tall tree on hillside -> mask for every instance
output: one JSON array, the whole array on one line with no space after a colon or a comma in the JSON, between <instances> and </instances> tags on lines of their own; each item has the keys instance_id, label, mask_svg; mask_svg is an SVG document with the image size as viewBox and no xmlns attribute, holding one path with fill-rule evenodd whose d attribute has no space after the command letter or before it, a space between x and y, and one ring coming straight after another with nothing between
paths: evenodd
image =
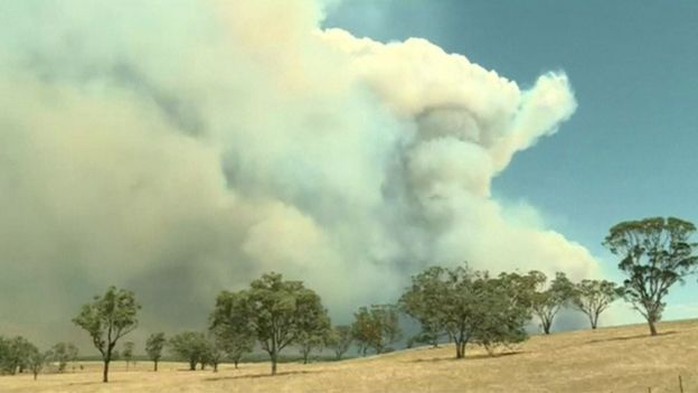
<instances>
[{"instance_id":1,"label":"tall tree on hillside","mask_svg":"<svg viewBox=\"0 0 698 393\"><path fill-rule=\"evenodd\" d=\"M634 221L621 222L611 228L603 244L614 254L621 258L618 268L628 277L623 282L624 296L647 321L652 336L657 334L656 323L660 321L666 305L665 299L671 287L677 282L682 283L686 276L695 272L698 265L698 257L694 255L696 244L689 239L697 229L693 223L672 217L666 218L657 217Z\"/></svg>"},{"instance_id":2,"label":"tall tree on hillside","mask_svg":"<svg viewBox=\"0 0 698 393\"><path fill-rule=\"evenodd\" d=\"M279 352L286 347L297 343L303 332L313 331L319 319L327 318L327 311L322 305L320 297L312 290L306 288L301 281L286 281L281 274L267 273L252 282L249 289L241 291L233 296L240 299L238 304L229 311L228 318L241 320L252 330L262 349L269 354L271 361L271 374L276 375ZM218 307L224 308L221 313L224 320L227 306L225 302L217 302L214 314L218 313ZM231 297L229 292L223 292L219 298Z\"/></svg>"},{"instance_id":3,"label":"tall tree on hillside","mask_svg":"<svg viewBox=\"0 0 698 393\"><path fill-rule=\"evenodd\" d=\"M162 356L162 352L165 345L167 341L163 332L151 334L147 339L145 348L149 359L153 361L154 365L154 371L157 372L158 370L158 364Z\"/></svg>"},{"instance_id":4,"label":"tall tree on hillside","mask_svg":"<svg viewBox=\"0 0 698 393\"><path fill-rule=\"evenodd\" d=\"M533 313L540 321L542 330L546 335L550 333L552 325L557 314L572 299L574 286L564 273L558 272L555 277L546 288L547 278L545 274L537 271L529 273L538 282L538 290L534 295L532 303L532 309Z\"/></svg>"},{"instance_id":5,"label":"tall tree on hillside","mask_svg":"<svg viewBox=\"0 0 698 393\"><path fill-rule=\"evenodd\" d=\"M92 339L94 345L102 356L104 365L103 370L103 383L108 382L108 370L117 341L134 330L138 326L137 313L141 306L137 303L133 292L111 286L102 297L95 295L93 302L83 305L80 313L73 319L74 323L88 332Z\"/></svg>"},{"instance_id":6,"label":"tall tree on hillside","mask_svg":"<svg viewBox=\"0 0 698 393\"><path fill-rule=\"evenodd\" d=\"M600 315L616 300L622 296L623 290L614 283L606 280L593 280L585 279L575 285L571 303L573 307L587 315L591 325L592 330L597 328Z\"/></svg>"}]
</instances>

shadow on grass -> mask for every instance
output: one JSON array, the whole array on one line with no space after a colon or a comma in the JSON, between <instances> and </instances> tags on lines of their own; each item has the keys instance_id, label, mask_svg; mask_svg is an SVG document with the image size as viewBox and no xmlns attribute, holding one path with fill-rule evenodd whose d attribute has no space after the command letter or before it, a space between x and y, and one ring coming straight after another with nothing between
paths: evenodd
<instances>
[{"instance_id":1,"label":"shadow on grass","mask_svg":"<svg viewBox=\"0 0 698 393\"><path fill-rule=\"evenodd\" d=\"M614 337L602 339L596 339L588 341L587 344L601 343L605 342L624 341L640 339L647 339L655 337L660 337L665 336L672 335L678 332L673 330L672 331L660 332L656 336L652 336L647 333L629 336Z\"/></svg>"},{"instance_id":2,"label":"shadow on grass","mask_svg":"<svg viewBox=\"0 0 698 393\"><path fill-rule=\"evenodd\" d=\"M277 377L289 375L313 374L321 372L317 371L299 370L301 371L291 371L279 372L275 375L271 375L270 373L258 374L241 375L227 376L219 376L207 378L203 380L207 381L236 380L237 379L253 379L271 377Z\"/></svg>"},{"instance_id":3,"label":"shadow on grass","mask_svg":"<svg viewBox=\"0 0 698 393\"><path fill-rule=\"evenodd\" d=\"M451 361L456 362L473 360L473 361L485 359L492 359L511 356L517 355L525 353L525 351L511 351L507 352L499 353L493 355L485 354L468 355L467 352L465 358L459 359L454 356L450 357L428 358L421 358L413 360L407 362L414 363L423 363L428 362L432 363L441 362L447 362Z\"/></svg>"},{"instance_id":4,"label":"shadow on grass","mask_svg":"<svg viewBox=\"0 0 698 393\"><path fill-rule=\"evenodd\" d=\"M123 381L116 380L116 381L109 380L109 382L105 383L100 380L101 381L95 381L75 382L69 383L68 386L85 386L96 385L100 385L104 386L109 385L122 383Z\"/></svg>"}]
</instances>

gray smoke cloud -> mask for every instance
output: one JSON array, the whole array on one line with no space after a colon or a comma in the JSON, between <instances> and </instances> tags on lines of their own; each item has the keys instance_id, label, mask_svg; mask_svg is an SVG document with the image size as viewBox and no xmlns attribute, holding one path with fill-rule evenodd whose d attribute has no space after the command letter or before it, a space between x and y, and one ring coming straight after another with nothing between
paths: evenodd
<instances>
[{"instance_id":1,"label":"gray smoke cloud","mask_svg":"<svg viewBox=\"0 0 698 393\"><path fill-rule=\"evenodd\" d=\"M467 259L476 268L565 271L575 278L598 275L598 264L584 247L549 229L533 205L506 205L490 197L491 180L507 167L516 153L532 147L540 137L552 135L577 108L573 93L564 73L545 73L528 89L422 39L384 44L337 29L320 29L326 3L305 0L169 1L29 1L0 3L0 214L0 317L3 334L22 333L45 344L83 334L68 322L82 303L112 284L133 289L143 305L141 337L152 331L202 327L219 290L241 288L264 271L277 270L318 290L336 320L346 320L358 305L395 300L411 276L428 264L454 265Z\"/></svg>"}]
</instances>

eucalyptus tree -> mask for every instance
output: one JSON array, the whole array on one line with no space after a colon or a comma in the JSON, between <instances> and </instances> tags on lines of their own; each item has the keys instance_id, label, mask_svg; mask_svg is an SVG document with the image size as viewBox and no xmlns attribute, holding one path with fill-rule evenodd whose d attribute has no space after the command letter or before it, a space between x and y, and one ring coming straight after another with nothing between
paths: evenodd
<instances>
[{"instance_id":1,"label":"eucalyptus tree","mask_svg":"<svg viewBox=\"0 0 698 393\"><path fill-rule=\"evenodd\" d=\"M133 331L138 326L137 312L141 307L137 302L133 292L111 286L103 296L95 296L92 302L84 305L78 315L72 320L75 324L88 332L96 349L100 352L103 362L103 383L108 382L108 372L113 353L118 340Z\"/></svg>"},{"instance_id":2,"label":"eucalyptus tree","mask_svg":"<svg viewBox=\"0 0 698 393\"><path fill-rule=\"evenodd\" d=\"M392 344L398 341L402 338L402 331L399 324L399 310L397 306L389 304L373 305L369 307L360 307L355 314L355 320L352 326L352 332L354 340L358 344L363 355L365 356L368 348L372 349L378 354L383 353Z\"/></svg>"},{"instance_id":3,"label":"eucalyptus tree","mask_svg":"<svg viewBox=\"0 0 698 393\"><path fill-rule=\"evenodd\" d=\"M328 321L327 310L323 307L320 296L312 290L305 287L301 281L284 280L283 275L276 273L267 273L252 282L249 288L235 293L224 291L219 295L212 317L213 324L226 323L231 327L233 321L238 321L246 328L250 330L264 351L268 353L271 361L271 374L276 375L279 353L288 346L298 344L304 333L311 332L317 329L319 325L325 325L324 321Z\"/></svg>"},{"instance_id":4,"label":"eucalyptus tree","mask_svg":"<svg viewBox=\"0 0 698 393\"><path fill-rule=\"evenodd\" d=\"M696 231L695 225L691 222L672 217L666 218L657 217L621 222L611 228L603 243L611 252L620 258L619 269L627 276L623 283L623 295L647 321L651 336L657 335L656 323L660 321L666 305L666 297L674 284L684 282L685 277L696 272L698 265L698 258L695 254L696 243L692 242L691 237Z\"/></svg>"},{"instance_id":5,"label":"eucalyptus tree","mask_svg":"<svg viewBox=\"0 0 698 393\"><path fill-rule=\"evenodd\" d=\"M496 347L522 341L527 337L524 328L526 322L530 319L535 286L538 282L536 275L503 274L495 278L489 276L487 272L470 270L467 266L445 268L436 266L428 268L424 272L412 277L412 285L406 289L400 300L402 310L422 324L423 331L447 335L456 348L456 358L464 358L467 343L483 345L491 354Z\"/></svg>"},{"instance_id":6,"label":"eucalyptus tree","mask_svg":"<svg viewBox=\"0 0 698 393\"><path fill-rule=\"evenodd\" d=\"M550 334L555 317L561 309L571 302L574 292L574 286L570 280L566 277L565 273L557 272L554 279L548 283L548 278L543 272L533 271L528 274L536 281L538 289L534 294L532 301L532 310L534 315L539 319L541 327L545 335Z\"/></svg>"},{"instance_id":7,"label":"eucalyptus tree","mask_svg":"<svg viewBox=\"0 0 698 393\"><path fill-rule=\"evenodd\" d=\"M147 339L145 347L148 358L153 361L154 365L154 371L157 372L158 370L158 364L162 356L162 352L167 342L164 332L152 333Z\"/></svg>"},{"instance_id":8,"label":"eucalyptus tree","mask_svg":"<svg viewBox=\"0 0 698 393\"><path fill-rule=\"evenodd\" d=\"M615 301L623 295L623 289L618 287L615 283L605 280L594 280L586 279L574 285L574 292L571 301L572 306L576 309L584 313L588 317L592 330L597 328L600 315Z\"/></svg>"}]
</instances>

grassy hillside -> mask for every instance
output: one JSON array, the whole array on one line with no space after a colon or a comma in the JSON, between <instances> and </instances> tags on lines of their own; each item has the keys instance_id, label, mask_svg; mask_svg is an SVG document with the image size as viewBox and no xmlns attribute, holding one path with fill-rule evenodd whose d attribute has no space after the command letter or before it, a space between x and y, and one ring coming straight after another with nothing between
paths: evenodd
<instances>
[{"instance_id":1,"label":"grassy hillside","mask_svg":"<svg viewBox=\"0 0 698 393\"><path fill-rule=\"evenodd\" d=\"M452 346L436 349L422 348L380 356L329 363L318 363L305 366L300 364L284 364L280 366L280 376L268 377L269 364L245 364L237 371L226 365L216 375L210 371L186 372L184 364L162 363L160 373L150 372L151 363L140 362L127 373L121 361L114 364L110 384L100 384L99 363L84 363L84 370L63 375L41 375L36 382L29 376L0 376L0 392L273 392L557 392L647 392L650 386L653 392L679 392L677 375L682 374L685 392L698 392L698 321L665 323L660 325L660 337L649 337L646 326L614 328L534 337L520 347L517 353L492 358L477 350L471 350L465 360L455 360Z\"/></svg>"}]
</instances>

